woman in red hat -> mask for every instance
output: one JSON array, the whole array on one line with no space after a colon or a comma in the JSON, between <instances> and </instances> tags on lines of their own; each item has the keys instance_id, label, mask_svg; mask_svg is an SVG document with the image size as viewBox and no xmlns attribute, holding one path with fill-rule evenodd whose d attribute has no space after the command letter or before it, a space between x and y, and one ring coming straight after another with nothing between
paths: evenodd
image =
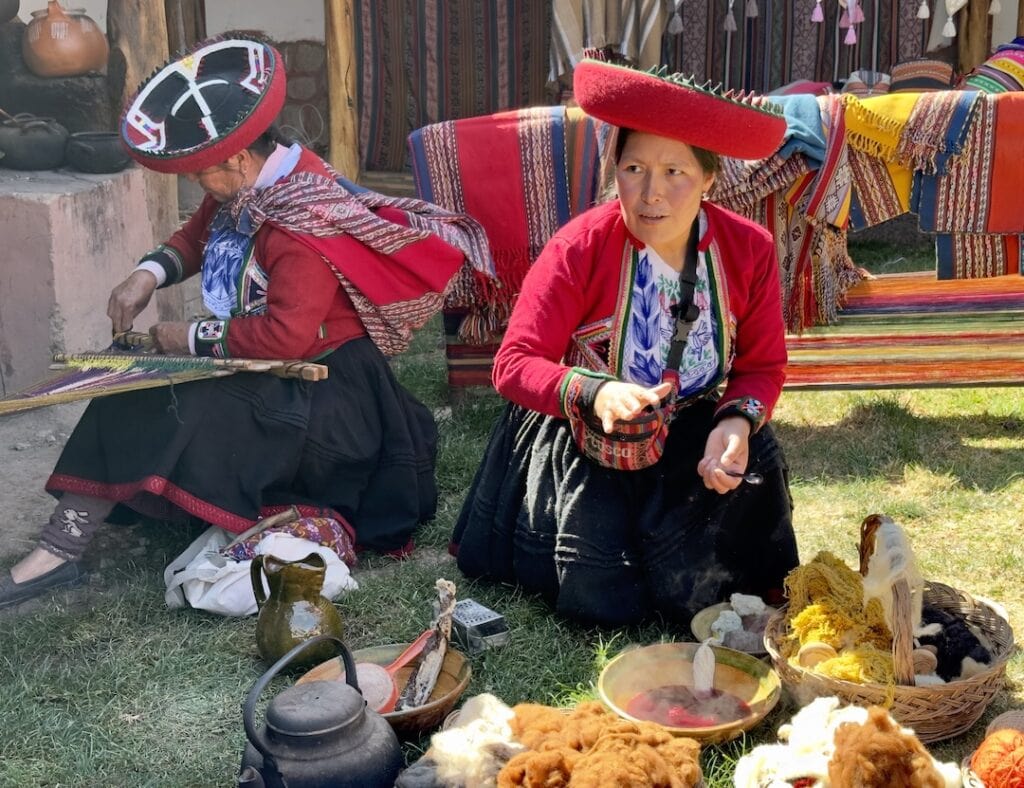
<instances>
[{"instance_id":1,"label":"woman in red hat","mask_svg":"<svg viewBox=\"0 0 1024 788\"><path fill-rule=\"evenodd\" d=\"M172 520L191 517L240 533L273 508L297 505L301 513L333 516L359 545L385 552L407 551L416 524L434 515L436 430L432 414L396 381L384 356L402 351L414 329L440 308L446 286L463 265L486 260L486 237L474 222L416 200L397 200L344 188L327 165L307 148L283 141L272 125L285 100L285 74L280 54L266 43L237 38L204 42L154 73L129 104L120 123L123 140L136 160L152 170L186 175L207 193L195 214L168 240L145 257L127 279L113 289L108 307L115 338L127 332L156 290L199 274L209 317L191 322L160 322L149 330L156 348L161 353L203 356L315 360L329 367L329 379L315 383L252 373L95 399L85 411L45 487L59 500L36 549L0 577L0 608L82 579L79 560L93 533L118 503L150 516Z\"/></svg>"},{"instance_id":2,"label":"woman in red hat","mask_svg":"<svg viewBox=\"0 0 1024 788\"><path fill-rule=\"evenodd\" d=\"M686 80L584 59L574 74L575 97L584 111L618 128L614 159L617 197L572 220L552 237L526 277L494 364L493 382L510 404L496 427L457 524L452 542L463 573L514 583L545 596L563 615L611 627L658 615L685 624L695 612L739 592L778 598L786 573L798 564L785 459L767 423L783 384L786 359L780 285L772 238L763 228L706 200L722 155L758 159L772 154L782 141L786 122L776 113L703 90Z\"/></svg>"}]
</instances>

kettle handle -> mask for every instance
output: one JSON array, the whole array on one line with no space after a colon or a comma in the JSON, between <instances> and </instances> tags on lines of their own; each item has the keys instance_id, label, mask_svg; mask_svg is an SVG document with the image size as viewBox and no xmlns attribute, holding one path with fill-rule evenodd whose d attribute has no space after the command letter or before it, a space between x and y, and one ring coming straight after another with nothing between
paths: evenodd
<instances>
[{"instance_id":1,"label":"kettle handle","mask_svg":"<svg viewBox=\"0 0 1024 788\"><path fill-rule=\"evenodd\" d=\"M249 742L266 758L274 758L264 735L255 726L255 708L260 695L274 677L296 656L308 647L328 641L333 641L338 647L345 669L345 679L348 684L361 694L358 684L356 666L350 651L342 640L331 635L321 634L300 643L287 652L260 677L249 693L243 705L243 725Z\"/></svg>"},{"instance_id":2,"label":"kettle handle","mask_svg":"<svg viewBox=\"0 0 1024 788\"><path fill-rule=\"evenodd\" d=\"M263 577L264 571L263 562L264 554L258 554L252 560L250 566L250 578L258 610L262 609L268 598L263 585Z\"/></svg>"}]
</instances>

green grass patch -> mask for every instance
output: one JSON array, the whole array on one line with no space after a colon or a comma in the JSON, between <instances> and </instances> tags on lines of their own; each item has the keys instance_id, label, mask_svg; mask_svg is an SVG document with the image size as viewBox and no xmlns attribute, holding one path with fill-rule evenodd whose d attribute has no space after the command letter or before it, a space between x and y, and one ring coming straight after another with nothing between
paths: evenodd
<instances>
[{"instance_id":1,"label":"green grass patch","mask_svg":"<svg viewBox=\"0 0 1024 788\"><path fill-rule=\"evenodd\" d=\"M0 785L144 786L232 784L244 743L239 705L264 668L255 652L254 619L227 619L191 610L168 610L163 602L162 568L199 533L145 521L135 526L106 526L86 561L94 574L88 587L63 593L0 616ZM906 528L926 576L1001 602L1016 627L1024 614L1022 521L1024 509L1024 397L1018 388L876 392L785 393L774 420L791 468L796 530L804 560L825 548L855 564L860 520L872 512L886 512ZM441 499L437 518L417 533L418 551L406 562L366 556L355 574L361 588L338 600L350 648L411 640L430 620L434 580L442 576L455 580L461 597L472 597L505 615L512 634L506 647L470 657L474 675L468 693L491 692L511 704L525 700L565 706L594 696L599 668L626 645L688 638L688 633L663 622L613 631L582 627L554 616L542 602L513 588L463 579L446 551L450 533L502 402L493 394L469 397L455 406L448 403L439 323L420 331L410 351L393 362L400 379L436 413L440 434L438 477ZM747 737L723 746L705 748L702 759L709 786L729 786L736 758L755 744L770 740L795 709L787 700ZM940 758L957 761L980 741L985 722L999 711L1024 704L1024 663L1018 655L1009 664L1008 685L979 724L966 735L933 747ZM427 738L404 745L407 759L415 759L430 742ZM289 685L282 677L268 691L269 696Z\"/></svg>"}]
</instances>

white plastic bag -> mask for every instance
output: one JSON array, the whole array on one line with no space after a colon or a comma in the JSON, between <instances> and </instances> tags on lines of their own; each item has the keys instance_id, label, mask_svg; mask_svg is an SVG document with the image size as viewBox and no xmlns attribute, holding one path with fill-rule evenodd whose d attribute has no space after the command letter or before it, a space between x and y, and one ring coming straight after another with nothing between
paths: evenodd
<instances>
[{"instance_id":1,"label":"white plastic bag","mask_svg":"<svg viewBox=\"0 0 1024 788\"><path fill-rule=\"evenodd\" d=\"M166 586L165 601L169 608L191 607L229 616L248 616L258 612L250 578L251 559L238 562L219 553L235 537L232 533L212 525L164 569L164 578ZM257 554L271 554L284 561L299 560L315 552L324 558L326 569L322 595L334 601L343 591L359 588L348 567L332 549L285 533L270 532L266 534L256 547Z\"/></svg>"}]
</instances>

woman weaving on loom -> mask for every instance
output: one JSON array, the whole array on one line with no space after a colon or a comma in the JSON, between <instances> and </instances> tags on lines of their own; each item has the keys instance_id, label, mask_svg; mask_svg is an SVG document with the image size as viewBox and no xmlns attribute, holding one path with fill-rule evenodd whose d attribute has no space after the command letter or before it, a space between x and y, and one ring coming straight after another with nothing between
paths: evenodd
<instances>
[{"instance_id":1,"label":"woman weaving on loom","mask_svg":"<svg viewBox=\"0 0 1024 788\"><path fill-rule=\"evenodd\" d=\"M272 125L285 100L285 73L279 52L256 40L205 41L186 57L173 61L146 81L122 118L121 133L133 156L143 165L160 172L184 174L207 192L198 210L167 242L148 255L111 294L108 310L116 337L128 331L156 290L201 272L203 299L214 318L191 323L158 322L149 332L160 353L271 359L314 359L330 368L327 380L314 383L259 374L245 374L95 399L84 413L46 486L59 500L36 549L0 577L0 608L81 579L79 560L94 531L119 502L143 514L172 520L193 516L235 532L245 531L269 508L293 505L335 510L353 526L356 544L387 552L407 551L414 526L435 514L436 427L431 413L396 381L383 354L403 350L411 332L440 307L446 285L468 259L483 261L486 239L476 224L417 200L394 200L370 193L353 194L336 183L334 173L310 150L280 142Z\"/></svg>"},{"instance_id":2,"label":"woman weaving on loom","mask_svg":"<svg viewBox=\"0 0 1024 788\"><path fill-rule=\"evenodd\" d=\"M585 59L574 72L575 97L584 111L619 128L615 149L617 198L579 215L553 236L525 278L494 365L493 384L511 402L498 422L455 529L452 546L464 574L516 583L547 598L561 614L590 623L617 627L656 614L685 625L695 612L738 591L776 598L788 571L798 564L785 461L767 422L782 388L786 355L778 273L772 238L763 228L703 199L719 167L718 154L744 158L766 158L780 145L786 125L779 115L693 87L690 83ZM739 478L748 470L763 477L760 485Z\"/></svg>"}]
</instances>

